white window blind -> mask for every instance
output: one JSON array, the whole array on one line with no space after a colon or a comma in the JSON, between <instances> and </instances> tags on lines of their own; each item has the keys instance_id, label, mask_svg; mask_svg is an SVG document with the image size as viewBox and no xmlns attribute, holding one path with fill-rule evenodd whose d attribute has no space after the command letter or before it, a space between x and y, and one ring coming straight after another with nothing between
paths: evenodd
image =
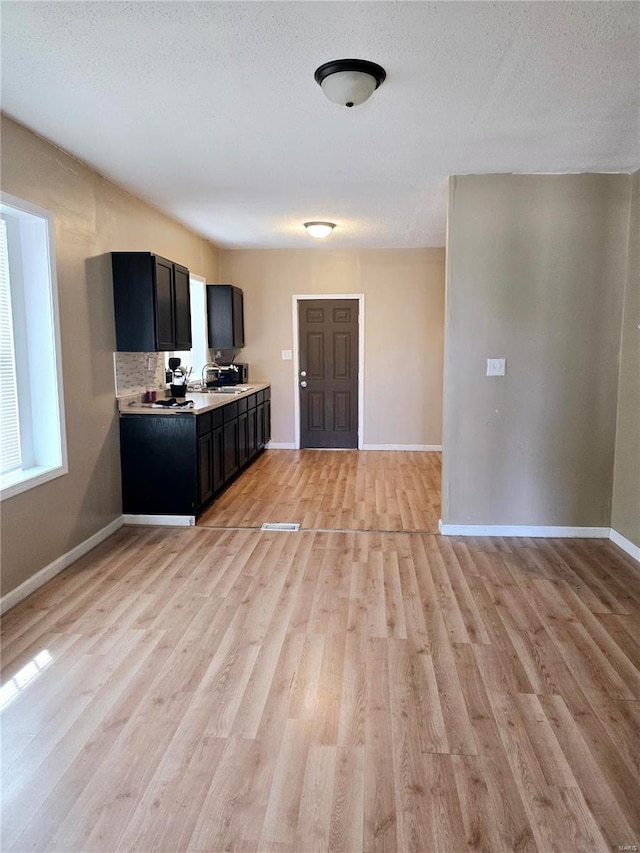
<instances>
[{"instance_id":1,"label":"white window blind","mask_svg":"<svg viewBox=\"0 0 640 853\"><path fill-rule=\"evenodd\" d=\"M31 203L2 192L0 199L0 500L4 500L67 473L67 464L54 246L53 241L53 214Z\"/></svg>"},{"instance_id":2,"label":"white window blind","mask_svg":"<svg viewBox=\"0 0 640 853\"><path fill-rule=\"evenodd\" d=\"M7 233L5 218L0 218L0 407L1 422L0 431L0 457L1 473L4 474L21 468L22 464L18 400L15 357L15 350Z\"/></svg>"}]
</instances>

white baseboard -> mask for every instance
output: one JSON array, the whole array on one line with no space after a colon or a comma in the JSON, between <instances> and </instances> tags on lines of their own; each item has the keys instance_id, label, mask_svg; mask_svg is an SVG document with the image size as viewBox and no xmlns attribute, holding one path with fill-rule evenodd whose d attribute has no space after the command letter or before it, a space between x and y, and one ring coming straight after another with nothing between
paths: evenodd
<instances>
[{"instance_id":1,"label":"white baseboard","mask_svg":"<svg viewBox=\"0 0 640 853\"><path fill-rule=\"evenodd\" d=\"M411 445L389 444L364 444L361 449L364 450L379 450L402 451L435 452L442 452L442 445ZM296 449L295 444L291 442L270 442L266 444L266 449Z\"/></svg>"},{"instance_id":2,"label":"white baseboard","mask_svg":"<svg viewBox=\"0 0 640 853\"><path fill-rule=\"evenodd\" d=\"M126 514L122 517L124 525L163 526L175 526L184 527L195 526L195 516L173 515L154 515L132 514Z\"/></svg>"},{"instance_id":3,"label":"white baseboard","mask_svg":"<svg viewBox=\"0 0 640 853\"><path fill-rule=\"evenodd\" d=\"M0 613L4 613L91 550L118 530L123 524L123 516L119 516L115 520L81 543L46 566L0 599Z\"/></svg>"},{"instance_id":4,"label":"white baseboard","mask_svg":"<svg viewBox=\"0 0 640 853\"><path fill-rule=\"evenodd\" d=\"M445 536L461 536L484 537L490 536L505 537L554 538L603 538L608 539L610 534L610 527L580 527L546 526L494 525L476 525L444 524L441 519L438 524L440 533Z\"/></svg>"},{"instance_id":5,"label":"white baseboard","mask_svg":"<svg viewBox=\"0 0 640 853\"><path fill-rule=\"evenodd\" d=\"M640 562L640 547L635 545L635 544L612 528L611 527L609 538L617 545L637 561Z\"/></svg>"},{"instance_id":6,"label":"white baseboard","mask_svg":"<svg viewBox=\"0 0 640 853\"><path fill-rule=\"evenodd\" d=\"M364 444L362 448L364 450L379 450L402 451L433 452L442 452L442 445L411 445L389 444Z\"/></svg>"}]
</instances>

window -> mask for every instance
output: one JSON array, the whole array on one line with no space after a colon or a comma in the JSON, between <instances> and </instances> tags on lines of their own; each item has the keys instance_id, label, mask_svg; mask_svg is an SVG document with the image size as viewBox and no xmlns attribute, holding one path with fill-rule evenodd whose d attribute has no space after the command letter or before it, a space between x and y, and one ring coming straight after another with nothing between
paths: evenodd
<instances>
[{"instance_id":1,"label":"window","mask_svg":"<svg viewBox=\"0 0 640 853\"><path fill-rule=\"evenodd\" d=\"M200 380L203 367L210 360L209 356L207 332L206 285L206 279L190 273L190 302L192 337L192 347L191 351L167 352L165 359L165 367L168 368L169 357L180 357L182 366L193 369L190 381L194 382Z\"/></svg>"},{"instance_id":2,"label":"window","mask_svg":"<svg viewBox=\"0 0 640 853\"><path fill-rule=\"evenodd\" d=\"M67 472L66 449L61 373L57 293L54 262L52 216L48 211L3 193L0 202L0 399L2 415L0 434L0 482L2 499L9 497Z\"/></svg>"}]
</instances>

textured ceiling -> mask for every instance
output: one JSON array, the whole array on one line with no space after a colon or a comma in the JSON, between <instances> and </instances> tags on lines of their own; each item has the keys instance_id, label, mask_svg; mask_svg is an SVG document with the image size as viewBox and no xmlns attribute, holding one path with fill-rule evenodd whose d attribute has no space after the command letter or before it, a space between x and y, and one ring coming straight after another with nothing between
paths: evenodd
<instances>
[{"instance_id":1,"label":"textured ceiling","mask_svg":"<svg viewBox=\"0 0 640 853\"><path fill-rule=\"evenodd\" d=\"M105 175L223 246L308 248L313 244L300 223L312 219L331 219L339 226L325 244L328 248L444 246L447 175L466 173L628 171L640 168L640 2L164 2L2 2L2 107L6 113L85 161ZM316 66L340 57L368 58L384 66L388 79L366 104L348 111L329 102L313 79Z\"/></svg>"}]
</instances>

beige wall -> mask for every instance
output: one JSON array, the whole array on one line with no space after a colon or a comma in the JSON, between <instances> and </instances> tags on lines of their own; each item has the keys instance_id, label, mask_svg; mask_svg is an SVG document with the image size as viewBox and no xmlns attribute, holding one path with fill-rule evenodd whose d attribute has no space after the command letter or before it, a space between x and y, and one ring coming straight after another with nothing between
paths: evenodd
<instances>
[{"instance_id":1,"label":"beige wall","mask_svg":"<svg viewBox=\"0 0 640 853\"><path fill-rule=\"evenodd\" d=\"M114 400L113 354L115 342L112 294L108 260L100 256L114 250L154 251L189 267L193 271L214 281L218 271L217 250L209 243L112 184L86 166L9 119L3 118L1 172L2 190L54 212L55 234L69 474L2 502L1 517L3 595L107 525L121 513L118 431Z\"/></svg>"},{"instance_id":2,"label":"beige wall","mask_svg":"<svg viewBox=\"0 0 640 853\"><path fill-rule=\"evenodd\" d=\"M612 517L612 527L640 549L640 171L632 175L632 199L629 226L629 249L623 320L615 459Z\"/></svg>"},{"instance_id":3,"label":"beige wall","mask_svg":"<svg viewBox=\"0 0 640 853\"><path fill-rule=\"evenodd\" d=\"M610 526L622 303L627 254L630 177L623 175L524 176L461 176L450 180L445 361L445 400L443 457L443 522L453 524L595 526ZM504 378L485 377L486 358L505 356L508 370Z\"/></svg>"},{"instance_id":4,"label":"beige wall","mask_svg":"<svg viewBox=\"0 0 640 853\"><path fill-rule=\"evenodd\" d=\"M221 250L220 255L220 280L243 288L245 300L246 345L240 357L250 363L250 379L272 382L272 441L289 444L295 441L293 362L281 360L281 350L293 348L292 294L365 293L364 444L369 445L441 445L444 292L444 249L335 251L327 248L302 250Z\"/></svg>"}]
</instances>

